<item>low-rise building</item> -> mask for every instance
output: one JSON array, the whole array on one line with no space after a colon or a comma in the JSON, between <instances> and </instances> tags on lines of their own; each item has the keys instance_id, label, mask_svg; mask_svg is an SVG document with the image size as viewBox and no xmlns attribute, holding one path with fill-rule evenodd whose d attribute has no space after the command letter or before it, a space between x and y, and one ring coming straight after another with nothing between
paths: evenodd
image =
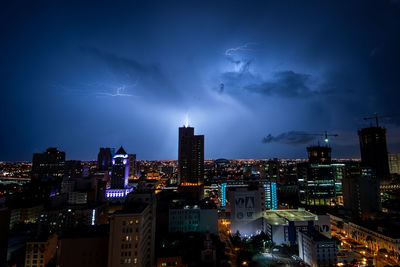
<instances>
[{"instance_id":1,"label":"low-rise building","mask_svg":"<svg viewBox=\"0 0 400 267\"><path fill-rule=\"evenodd\" d=\"M317 231L313 229L311 229L304 231L298 231L298 242L299 256L304 262L313 267L335 266L337 262L337 251L336 244L335 240L328 238Z\"/></svg>"},{"instance_id":2,"label":"low-rise building","mask_svg":"<svg viewBox=\"0 0 400 267\"><path fill-rule=\"evenodd\" d=\"M330 236L330 225L329 216L325 215L316 215L303 209L293 210L271 210L263 212L263 217L265 221L265 227L264 231L271 239L274 243L278 245L285 244L296 244L298 237L298 232L307 230L310 223L316 227L319 232L329 238Z\"/></svg>"}]
</instances>

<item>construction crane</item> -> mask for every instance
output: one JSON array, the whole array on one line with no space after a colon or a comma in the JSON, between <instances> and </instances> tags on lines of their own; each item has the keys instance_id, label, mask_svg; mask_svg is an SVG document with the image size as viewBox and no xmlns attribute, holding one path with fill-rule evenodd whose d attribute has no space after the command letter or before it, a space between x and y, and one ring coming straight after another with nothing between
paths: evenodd
<instances>
[{"instance_id":1,"label":"construction crane","mask_svg":"<svg viewBox=\"0 0 400 267\"><path fill-rule=\"evenodd\" d=\"M379 118L383 118L398 117L400 116L400 114L394 114L390 115L378 116L378 113L375 112L373 117L366 117L362 119L366 120L370 120L375 119L376 123L376 127L379 127Z\"/></svg>"},{"instance_id":2,"label":"construction crane","mask_svg":"<svg viewBox=\"0 0 400 267\"><path fill-rule=\"evenodd\" d=\"M339 135L337 134L328 134L328 132L326 131L323 133L298 133L298 135L302 135L317 136L322 136L324 137L324 141L327 146L329 141L329 136L336 137Z\"/></svg>"}]
</instances>

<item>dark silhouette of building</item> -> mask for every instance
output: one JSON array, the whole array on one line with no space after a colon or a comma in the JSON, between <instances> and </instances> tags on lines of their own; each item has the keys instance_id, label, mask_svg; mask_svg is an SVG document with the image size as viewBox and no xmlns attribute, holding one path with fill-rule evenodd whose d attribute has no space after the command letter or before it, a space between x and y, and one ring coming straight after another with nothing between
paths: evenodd
<instances>
[{"instance_id":1,"label":"dark silhouette of building","mask_svg":"<svg viewBox=\"0 0 400 267\"><path fill-rule=\"evenodd\" d=\"M344 208L349 211L355 217L365 219L374 218L381 211L380 190L378 180L372 169L362 167L359 163L346 164L343 180L343 194Z\"/></svg>"},{"instance_id":2,"label":"dark silhouette of building","mask_svg":"<svg viewBox=\"0 0 400 267\"><path fill-rule=\"evenodd\" d=\"M317 145L319 146L313 146L307 147L308 156L309 160L309 163L316 164L327 164L331 163L331 148L328 146L323 146Z\"/></svg>"},{"instance_id":3,"label":"dark silhouette of building","mask_svg":"<svg viewBox=\"0 0 400 267\"><path fill-rule=\"evenodd\" d=\"M64 174L65 156L65 152L61 152L56 148L49 148L43 153L36 153L33 155L32 168L32 178L38 180L45 180L53 178L61 178Z\"/></svg>"},{"instance_id":4,"label":"dark silhouette of building","mask_svg":"<svg viewBox=\"0 0 400 267\"><path fill-rule=\"evenodd\" d=\"M102 225L100 226L95 226L87 227L81 226L73 231L67 231L58 241L58 246L56 258L56 266L67 266L82 267L86 266L101 267L107 267L108 257L109 225Z\"/></svg>"},{"instance_id":5,"label":"dark silhouette of building","mask_svg":"<svg viewBox=\"0 0 400 267\"><path fill-rule=\"evenodd\" d=\"M112 152L110 148L100 148L100 150L98 154L98 161L97 166L99 170L108 170L108 168L110 168L112 164Z\"/></svg>"},{"instance_id":6,"label":"dark silhouette of building","mask_svg":"<svg viewBox=\"0 0 400 267\"><path fill-rule=\"evenodd\" d=\"M179 127L178 154L178 177L181 185L199 185L203 183L204 169L204 135L194 135L194 127Z\"/></svg>"},{"instance_id":7,"label":"dark silhouette of building","mask_svg":"<svg viewBox=\"0 0 400 267\"><path fill-rule=\"evenodd\" d=\"M375 172L380 182L385 182L389 180L390 176L388 158L387 148L386 141L386 129L378 126L379 127L374 127L364 128L358 131L359 138L360 142L361 160L362 166L365 167L372 168Z\"/></svg>"},{"instance_id":8,"label":"dark silhouette of building","mask_svg":"<svg viewBox=\"0 0 400 267\"><path fill-rule=\"evenodd\" d=\"M6 262L7 262L8 241L9 228L10 222L10 212L8 208L6 207L0 207L0 267L7 266Z\"/></svg>"},{"instance_id":9,"label":"dark silhouette of building","mask_svg":"<svg viewBox=\"0 0 400 267\"><path fill-rule=\"evenodd\" d=\"M67 160L69 161L65 161L64 174L65 176L70 177L78 177L82 176L83 170L82 162L78 160Z\"/></svg>"}]
</instances>

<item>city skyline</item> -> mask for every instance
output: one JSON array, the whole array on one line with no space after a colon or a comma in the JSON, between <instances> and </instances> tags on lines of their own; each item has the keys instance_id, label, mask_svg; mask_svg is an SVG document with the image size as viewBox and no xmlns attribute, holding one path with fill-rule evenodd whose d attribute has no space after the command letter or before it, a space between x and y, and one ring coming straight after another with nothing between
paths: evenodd
<instances>
[{"instance_id":1,"label":"city skyline","mask_svg":"<svg viewBox=\"0 0 400 267\"><path fill-rule=\"evenodd\" d=\"M1 10L3 36L6 41L0 44L2 50L0 72L2 106L0 120L3 129L0 133L0 161L31 160L31 154L43 151L48 147L57 147L66 152L68 159L95 159L98 147L122 146L144 160L177 159L177 128L185 124L187 116L198 133L206 135L205 158L307 158L306 146L316 144L318 139L298 138L292 143L284 139L294 133L322 132L326 131L340 135L331 139L333 157L360 157L357 130L369 126L371 122L363 120L377 112L381 115L398 114L397 100L399 96L400 38L397 33L400 25L400 6L397 1L345 2L347 3L309 1L305 2L256 1L251 5L238 1L211 3L181 2L177 1L155 5L141 2L123 3L68 3L43 1L39 3L3 2ZM386 127L389 153L400 152L400 137L399 117L382 119L381 124ZM263 137L275 137L268 143L262 143Z\"/></svg>"}]
</instances>

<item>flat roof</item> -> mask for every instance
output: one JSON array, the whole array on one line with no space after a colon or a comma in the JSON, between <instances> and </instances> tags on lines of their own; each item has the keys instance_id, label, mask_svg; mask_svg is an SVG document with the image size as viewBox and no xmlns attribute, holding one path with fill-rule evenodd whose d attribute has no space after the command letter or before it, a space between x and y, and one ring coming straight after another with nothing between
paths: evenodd
<instances>
[{"instance_id":1,"label":"flat roof","mask_svg":"<svg viewBox=\"0 0 400 267\"><path fill-rule=\"evenodd\" d=\"M283 210L268 210L263 213L263 217L267 220L268 223L278 225L287 225L289 221L303 221L318 220L318 216L312 213L302 209L294 210L296 209L287 209Z\"/></svg>"}]
</instances>

